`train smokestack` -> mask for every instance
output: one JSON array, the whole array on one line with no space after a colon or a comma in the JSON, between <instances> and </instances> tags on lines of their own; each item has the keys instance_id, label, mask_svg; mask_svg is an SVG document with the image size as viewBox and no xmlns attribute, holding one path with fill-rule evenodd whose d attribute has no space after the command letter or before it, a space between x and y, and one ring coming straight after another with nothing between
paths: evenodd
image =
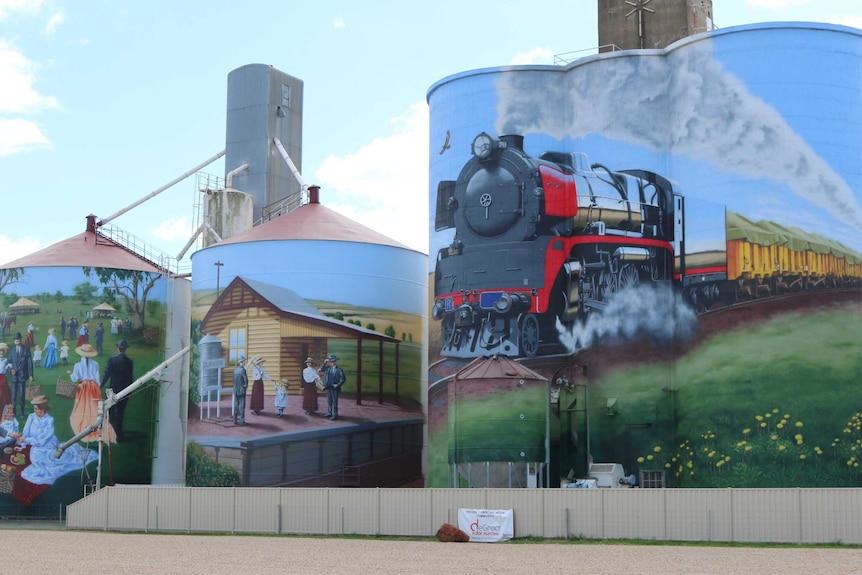
<instances>
[{"instance_id":1,"label":"train smokestack","mask_svg":"<svg viewBox=\"0 0 862 575\"><path fill-rule=\"evenodd\" d=\"M504 135L500 137L501 142L505 142L507 148L516 150L523 151L524 137L523 135Z\"/></svg>"}]
</instances>

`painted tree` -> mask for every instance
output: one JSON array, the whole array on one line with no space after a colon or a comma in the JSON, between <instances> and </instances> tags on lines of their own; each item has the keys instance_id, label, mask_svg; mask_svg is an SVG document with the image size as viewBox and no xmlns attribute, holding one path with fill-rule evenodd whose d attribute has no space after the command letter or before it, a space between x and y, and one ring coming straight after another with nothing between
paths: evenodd
<instances>
[{"instance_id":1,"label":"painted tree","mask_svg":"<svg viewBox=\"0 0 862 575\"><path fill-rule=\"evenodd\" d=\"M115 294L123 299L132 315L132 329L138 331L143 330L147 298L151 289L163 275L156 273L112 268L84 267L84 272L88 277L92 274L96 275L102 284L112 289Z\"/></svg>"},{"instance_id":2,"label":"painted tree","mask_svg":"<svg viewBox=\"0 0 862 575\"><path fill-rule=\"evenodd\" d=\"M25 277L24 268L7 268L5 269L0 269L0 293L8 285L17 283Z\"/></svg>"}]
</instances>

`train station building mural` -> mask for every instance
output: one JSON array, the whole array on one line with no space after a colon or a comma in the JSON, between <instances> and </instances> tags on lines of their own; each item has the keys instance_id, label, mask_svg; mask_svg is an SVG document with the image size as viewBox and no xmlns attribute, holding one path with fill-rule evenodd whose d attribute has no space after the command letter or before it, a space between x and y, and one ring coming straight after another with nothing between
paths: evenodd
<instances>
[{"instance_id":1,"label":"train station building mural","mask_svg":"<svg viewBox=\"0 0 862 575\"><path fill-rule=\"evenodd\" d=\"M611 485L709 487L859 486L862 400L858 380L862 307L862 176L858 169L862 98L851 73L862 65L862 31L836 25L794 23L745 26L688 37L664 49L621 51L586 57L564 66L512 66L469 71L440 80L430 88L430 181L428 486L592 485L612 476ZM548 418L548 442L512 443L507 430ZM542 394L524 393L544 380L550 400L547 417ZM489 367L503 358L519 363L519 369ZM476 381L477 370L495 374Z\"/></svg>"}]
</instances>

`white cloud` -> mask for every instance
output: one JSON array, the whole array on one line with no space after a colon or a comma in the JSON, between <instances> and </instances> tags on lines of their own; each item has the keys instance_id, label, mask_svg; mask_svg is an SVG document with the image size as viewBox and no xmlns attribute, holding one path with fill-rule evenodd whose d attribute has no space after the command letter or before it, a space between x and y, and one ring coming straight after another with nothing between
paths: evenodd
<instances>
[{"instance_id":1,"label":"white cloud","mask_svg":"<svg viewBox=\"0 0 862 575\"><path fill-rule=\"evenodd\" d=\"M413 249L428 253L428 108L424 102L413 105L404 114L392 120L395 130L392 135L375 139L352 154L345 156L328 156L315 174L316 181L321 185L321 201L328 207Z\"/></svg>"},{"instance_id":2,"label":"white cloud","mask_svg":"<svg viewBox=\"0 0 862 575\"><path fill-rule=\"evenodd\" d=\"M40 11L43 4L43 0L0 0L0 21L12 13L35 14Z\"/></svg>"},{"instance_id":3,"label":"white cloud","mask_svg":"<svg viewBox=\"0 0 862 575\"><path fill-rule=\"evenodd\" d=\"M34 121L10 117L11 115L32 114L48 109L60 107L55 97L41 95L33 87L36 65L30 61L12 44L4 39L0 38L0 107L0 157L31 150L37 148L50 146L50 142ZM0 12L10 4L3 5L4 0L0 0Z\"/></svg>"},{"instance_id":4,"label":"white cloud","mask_svg":"<svg viewBox=\"0 0 862 575\"><path fill-rule=\"evenodd\" d=\"M336 16L333 20L333 27L337 29L345 28L346 26L345 22L341 16Z\"/></svg>"},{"instance_id":5,"label":"white cloud","mask_svg":"<svg viewBox=\"0 0 862 575\"><path fill-rule=\"evenodd\" d=\"M188 218L182 217L165 220L157 227L152 230L153 235L158 239L167 241L182 240L187 240L192 237L193 231Z\"/></svg>"},{"instance_id":6,"label":"white cloud","mask_svg":"<svg viewBox=\"0 0 862 575\"><path fill-rule=\"evenodd\" d=\"M53 96L43 96L33 89L33 85L37 66L27 58L8 41L0 38L0 84L3 88L0 92L0 114L8 114L12 113L21 114L34 113L49 108L55 108L59 106L58 101Z\"/></svg>"},{"instance_id":7,"label":"white cloud","mask_svg":"<svg viewBox=\"0 0 862 575\"><path fill-rule=\"evenodd\" d=\"M0 235L0 260L2 260L1 266L42 249L38 239L29 236L16 239L12 239L4 235Z\"/></svg>"},{"instance_id":8,"label":"white cloud","mask_svg":"<svg viewBox=\"0 0 862 575\"><path fill-rule=\"evenodd\" d=\"M36 123L31 121L20 119L6 119L0 118L0 157L2 157L35 149L52 146L50 142L41 131Z\"/></svg>"},{"instance_id":9,"label":"white cloud","mask_svg":"<svg viewBox=\"0 0 862 575\"><path fill-rule=\"evenodd\" d=\"M783 9L795 5L803 5L809 3L810 0L748 0L748 4L754 7L775 10Z\"/></svg>"},{"instance_id":10,"label":"white cloud","mask_svg":"<svg viewBox=\"0 0 862 575\"><path fill-rule=\"evenodd\" d=\"M45 27L45 33L49 35L53 35L59 25L63 23L65 16L63 11L57 11L51 15Z\"/></svg>"},{"instance_id":11,"label":"white cloud","mask_svg":"<svg viewBox=\"0 0 862 575\"><path fill-rule=\"evenodd\" d=\"M537 47L525 53L519 53L514 56L510 62L511 65L545 64L549 65L553 64L554 53L550 49Z\"/></svg>"},{"instance_id":12,"label":"white cloud","mask_svg":"<svg viewBox=\"0 0 862 575\"><path fill-rule=\"evenodd\" d=\"M857 16L834 16L828 21L832 24L842 25L862 29L862 15Z\"/></svg>"}]
</instances>

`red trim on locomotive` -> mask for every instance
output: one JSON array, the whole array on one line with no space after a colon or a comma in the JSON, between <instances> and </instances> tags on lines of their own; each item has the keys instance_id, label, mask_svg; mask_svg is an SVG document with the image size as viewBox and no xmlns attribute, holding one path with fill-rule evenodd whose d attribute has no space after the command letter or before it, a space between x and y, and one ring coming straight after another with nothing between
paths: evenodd
<instances>
[{"instance_id":1,"label":"red trim on locomotive","mask_svg":"<svg viewBox=\"0 0 862 575\"><path fill-rule=\"evenodd\" d=\"M544 210L545 216L572 217L578 213L577 194L577 188L573 177L545 164L539 166L539 173L543 184L545 205Z\"/></svg>"},{"instance_id":2,"label":"red trim on locomotive","mask_svg":"<svg viewBox=\"0 0 862 575\"><path fill-rule=\"evenodd\" d=\"M466 295L460 291L436 295L435 301L444 300L451 298L453 310L465 303L478 302L482 293L496 292L512 294L521 293L529 295L531 303L530 308L524 313L546 313L550 299L550 292L553 287L556 277L569 255L573 247L580 244L618 244L623 243L628 246L654 247L667 250L673 257L673 248L670 243L658 240L639 238L629 238L618 236L576 236L578 237L556 238L550 242L546 251L545 264L545 275L543 287L527 289L521 288L504 288L486 287L481 289L469 291ZM674 279L679 281L681 276L674 273ZM532 296L534 289L538 296Z\"/></svg>"}]
</instances>

